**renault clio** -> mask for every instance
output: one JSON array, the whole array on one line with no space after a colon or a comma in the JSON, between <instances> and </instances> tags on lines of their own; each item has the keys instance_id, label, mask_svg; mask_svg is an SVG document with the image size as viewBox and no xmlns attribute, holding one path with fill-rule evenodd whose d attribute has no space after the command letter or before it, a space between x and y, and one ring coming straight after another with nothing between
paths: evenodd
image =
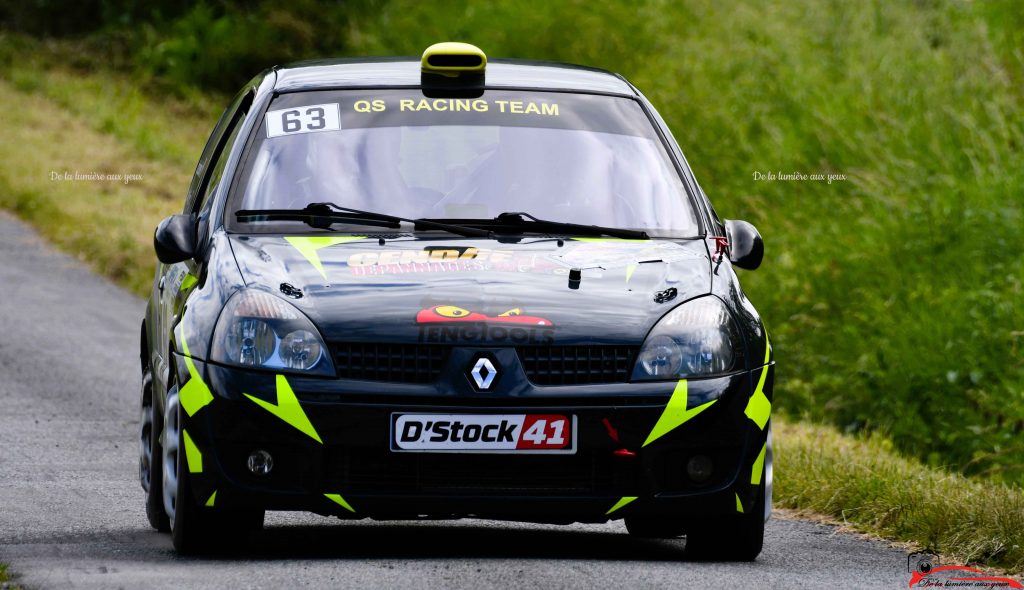
<instances>
[{"instance_id":1,"label":"renault clio","mask_svg":"<svg viewBox=\"0 0 1024 590\"><path fill-rule=\"evenodd\" d=\"M482 518L550 523L596 523L622 518L630 535L686 538L686 552L707 558L751 560L759 554L772 494L772 349L764 326L733 269L755 269L763 257L762 239L751 224L719 219L660 115L638 90L621 76L588 67L493 59L472 45L441 42L415 58L338 60L299 63L262 72L239 92L214 128L195 172L182 213L163 220L154 236L159 264L141 331L142 403L140 472L150 524L171 534L177 552L203 553L235 546L261 527L266 510L300 510L349 519Z\"/></svg>"}]
</instances>

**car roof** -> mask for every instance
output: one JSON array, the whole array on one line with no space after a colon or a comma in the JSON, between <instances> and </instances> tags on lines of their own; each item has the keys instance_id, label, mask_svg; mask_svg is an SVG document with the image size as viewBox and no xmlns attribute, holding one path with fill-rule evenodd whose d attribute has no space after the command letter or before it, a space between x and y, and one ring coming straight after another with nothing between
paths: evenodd
<instances>
[{"instance_id":1,"label":"car roof","mask_svg":"<svg viewBox=\"0 0 1024 590\"><path fill-rule=\"evenodd\" d=\"M366 58L321 60L292 63L276 68L277 78L274 90L280 92L349 87L419 86L421 78L421 63L419 58L402 57L398 58ZM621 76L601 69L551 62L499 59L488 60L485 77L487 88L526 88L620 94L633 96L637 93Z\"/></svg>"}]
</instances>

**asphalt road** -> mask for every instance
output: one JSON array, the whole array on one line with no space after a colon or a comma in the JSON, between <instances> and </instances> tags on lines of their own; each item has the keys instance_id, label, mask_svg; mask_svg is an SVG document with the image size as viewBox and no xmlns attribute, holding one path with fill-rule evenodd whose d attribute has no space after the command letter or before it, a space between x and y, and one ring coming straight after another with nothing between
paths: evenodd
<instances>
[{"instance_id":1,"label":"asphalt road","mask_svg":"<svg viewBox=\"0 0 1024 590\"><path fill-rule=\"evenodd\" d=\"M755 564L685 562L682 541L648 541L629 538L620 521L604 525L544 526L469 520L450 522L344 522L312 515L271 512L257 546L242 559L180 559L173 553L169 537L150 530L144 514L143 493L137 479L138 333L145 303L87 270L82 264L48 246L27 226L0 212L0 561L8 564L26 588L453 588L822 588L906 588L906 554L883 543L836 532L833 528L797 520L772 519L768 525L764 552Z\"/></svg>"}]
</instances>

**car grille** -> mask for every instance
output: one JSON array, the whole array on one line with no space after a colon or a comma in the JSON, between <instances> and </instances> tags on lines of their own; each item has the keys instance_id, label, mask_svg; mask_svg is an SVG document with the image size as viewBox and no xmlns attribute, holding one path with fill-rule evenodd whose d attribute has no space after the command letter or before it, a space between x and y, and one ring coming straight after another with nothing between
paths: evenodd
<instances>
[{"instance_id":1,"label":"car grille","mask_svg":"<svg viewBox=\"0 0 1024 590\"><path fill-rule=\"evenodd\" d=\"M516 347L517 353L530 382L539 386L617 383L627 382L639 347L624 346L592 345L588 346L548 346ZM451 346L428 344L335 343L332 348L338 377L343 378L418 384L434 383L438 381L451 352Z\"/></svg>"},{"instance_id":2,"label":"car grille","mask_svg":"<svg viewBox=\"0 0 1024 590\"><path fill-rule=\"evenodd\" d=\"M624 382L628 380L638 348L634 346L537 346L533 347L518 347L517 352L529 380L536 385L570 385Z\"/></svg>"},{"instance_id":3,"label":"car grille","mask_svg":"<svg viewBox=\"0 0 1024 590\"><path fill-rule=\"evenodd\" d=\"M332 344L333 356L338 377L344 378L421 384L437 382L450 353L450 347L446 346L414 344L348 343Z\"/></svg>"}]
</instances>

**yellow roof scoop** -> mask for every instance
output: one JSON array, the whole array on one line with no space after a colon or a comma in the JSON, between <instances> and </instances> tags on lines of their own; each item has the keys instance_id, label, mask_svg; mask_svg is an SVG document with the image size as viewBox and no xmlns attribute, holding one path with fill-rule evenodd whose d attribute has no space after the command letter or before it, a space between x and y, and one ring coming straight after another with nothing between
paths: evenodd
<instances>
[{"instance_id":1,"label":"yellow roof scoop","mask_svg":"<svg viewBox=\"0 0 1024 590\"><path fill-rule=\"evenodd\" d=\"M430 46L423 53L421 59L421 68L424 73L433 73L452 77L456 77L463 73L474 73L481 74L486 70L487 56L481 49L472 44L457 42L442 42Z\"/></svg>"}]
</instances>

